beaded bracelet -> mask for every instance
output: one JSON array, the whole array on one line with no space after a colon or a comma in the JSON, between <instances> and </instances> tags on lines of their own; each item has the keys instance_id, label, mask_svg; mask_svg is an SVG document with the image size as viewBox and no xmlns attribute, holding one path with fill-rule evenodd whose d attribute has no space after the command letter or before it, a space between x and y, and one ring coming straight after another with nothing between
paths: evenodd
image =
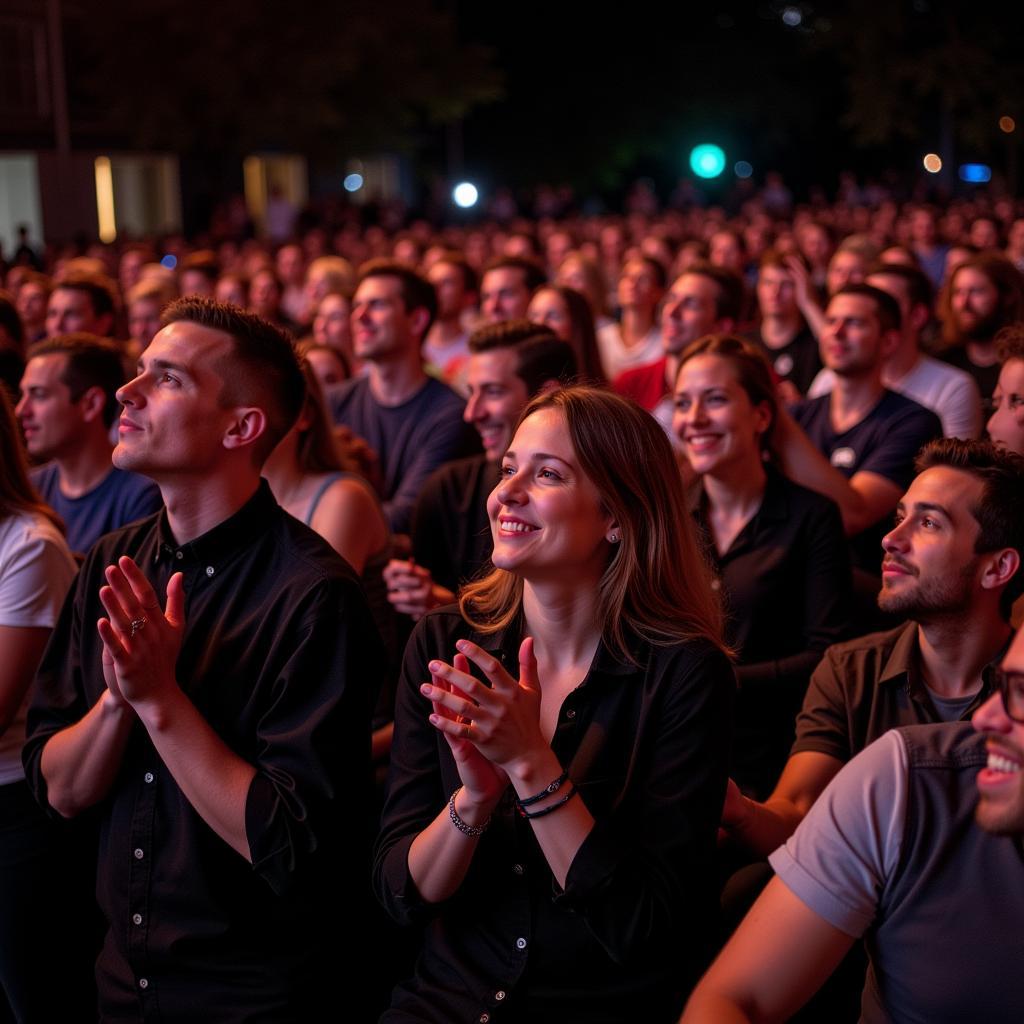
<instances>
[{"instance_id":1,"label":"beaded bracelet","mask_svg":"<svg viewBox=\"0 0 1024 1024\"><path fill-rule=\"evenodd\" d=\"M455 807L455 798L462 788L461 786L452 793L449 802L449 810L450 818L455 827L466 836L473 837L477 837L482 836L488 827L491 821L490 815L481 827L473 826L465 822L459 815Z\"/></svg>"},{"instance_id":2,"label":"beaded bracelet","mask_svg":"<svg viewBox=\"0 0 1024 1024\"><path fill-rule=\"evenodd\" d=\"M526 819L533 819L542 817L555 811L564 805L575 796L579 791L573 786L567 794L561 799L555 803L532 813L519 806L519 814Z\"/></svg>"},{"instance_id":3,"label":"beaded bracelet","mask_svg":"<svg viewBox=\"0 0 1024 1024\"><path fill-rule=\"evenodd\" d=\"M524 799L516 799L516 805L521 809L536 803L547 796L551 795L558 791L562 784L568 780L568 770L565 770L560 776L541 791L535 795Z\"/></svg>"}]
</instances>

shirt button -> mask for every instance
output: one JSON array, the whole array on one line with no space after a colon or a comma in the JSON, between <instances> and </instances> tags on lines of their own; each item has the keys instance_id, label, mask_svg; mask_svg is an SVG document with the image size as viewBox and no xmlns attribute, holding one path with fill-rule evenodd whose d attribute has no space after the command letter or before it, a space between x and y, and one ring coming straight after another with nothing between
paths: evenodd
<instances>
[{"instance_id":1,"label":"shirt button","mask_svg":"<svg viewBox=\"0 0 1024 1024\"><path fill-rule=\"evenodd\" d=\"M142 914L136 913L132 915L132 920L135 925L141 925L142 921Z\"/></svg>"},{"instance_id":2,"label":"shirt button","mask_svg":"<svg viewBox=\"0 0 1024 1024\"><path fill-rule=\"evenodd\" d=\"M503 990L498 990L495 994L494 998L498 1001L503 1001L506 996L506 992Z\"/></svg>"},{"instance_id":3,"label":"shirt button","mask_svg":"<svg viewBox=\"0 0 1024 1024\"><path fill-rule=\"evenodd\" d=\"M148 988L149 984L148 978L140 978L138 984L140 988L144 990Z\"/></svg>"},{"instance_id":4,"label":"shirt button","mask_svg":"<svg viewBox=\"0 0 1024 1024\"><path fill-rule=\"evenodd\" d=\"M175 556L177 560L181 560L183 559L184 555L183 551L179 550L175 553Z\"/></svg>"},{"instance_id":5,"label":"shirt button","mask_svg":"<svg viewBox=\"0 0 1024 1024\"><path fill-rule=\"evenodd\" d=\"M154 780L154 774L151 772L146 772L144 775L144 781L147 783L152 783Z\"/></svg>"},{"instance_id":6,"label":"shirt button","mask_svg":"<svg viewBox=\"0 0 1024 1024\"><path fill-rule=\"evenodd\" d=\"M207 566L205 570L208 577L212 577L215 572L214 566Z\"/></svg>"},{"instance_id":7,"label":"shirt button","mask_svg":"<svg viewBox=\"0 0 1024 1024\"><path fill-rule=\"evenodd\" d=\"M140 848L136 848L134 851L134 857L139 860L143 859L144 855L144 851Z\"/></svg>"},{"instance_id":8,"label":"shirt button","mask_svg":"<svg viewBox=\"0 0 1024 1024\"><path fill-rule=\"evenodd\" d=\"M566 711L566 718L571 720L575 718L576 714L576 710L571 708Z\"/></svg>"},{"instance_id":9,"label":"shirt button","mask_svg":"<svg viewBox=\"0 0 1024 1024\"><path fill-rule=\"evenodd\" d=\"M525 873L525 869L523 865L519 863L513 864L513 871L517 876L521 876Z\"/></svg>"},{"instance_id":10,"label":"shirt button","mask_svg":"<svg viewBox=\"0 0 1024 1024\"><path fill-rule=\"evenodd\" d=\"M524 950L527 945L527 940L522 937L516 939L516 948L519 950Z\"/></svg>"}]
</instances>

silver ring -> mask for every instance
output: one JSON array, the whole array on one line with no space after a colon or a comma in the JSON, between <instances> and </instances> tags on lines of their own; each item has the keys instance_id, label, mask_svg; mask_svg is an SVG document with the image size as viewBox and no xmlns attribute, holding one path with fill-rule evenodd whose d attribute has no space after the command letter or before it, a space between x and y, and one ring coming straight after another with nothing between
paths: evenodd
<instances>
[{"instance_id":1,"label":"silver ring","mask_svg":"<svg viewBox=\"0 0 1024 1024\"><path fill-rule=\"evenodd\" d=\"M130 632L129 637L132 638L143 629L147 622L147 620L145 616L135 619L130 622Z\"/></svg>"}]
</instances>

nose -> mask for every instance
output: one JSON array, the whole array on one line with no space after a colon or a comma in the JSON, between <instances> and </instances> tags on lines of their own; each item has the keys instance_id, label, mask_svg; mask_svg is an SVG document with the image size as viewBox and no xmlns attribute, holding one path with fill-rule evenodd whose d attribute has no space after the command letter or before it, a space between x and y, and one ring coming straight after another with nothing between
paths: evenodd
<instances>
[{"instance_id":1,"label":"nose","mask_svg":"<svg viewBox=\"0 0 1024 1024\"><path fill-rule=\"evenodd\" d=\"M1013 729L1013 721L1008 717L1000 692L995 692L975 711L971 720L973 729L978 732L987 732L1008 733Z\"/></svg>"},{"instance_id":2,"label":"nose","mask_svg":"<svg viewBox=\"0 0 1024 1024\"><path fill-rule=\"evenodd\" d=\"M26 414L26 410L29 400L29 396L26 393L19 398L14 410L16 418L20 420L24 418Z\"/></svg>"},{"instance_id":3,"label":"nose","mask_svg":"<svg viewBox=\"0 0 1024 1024\"><path fill-rule=\"evenodd\" d=\"M123 406L138 407L145 403L141 400L141 389L138 385L141 376L137 376L123 385L117 391L115 395L117 401Z\"/></svg>"},{"instance_id":4,"label":"nose","mask_svg":"<svg viewBox=\"0 0 1024 1024\"><path fill-rule=\"evenodd\" d=\"M480 418L480 397L478 393L472 392L467 400L463 416L464 421L471 424Z\"/></svg>"},{"instance_id":5,"label":"nose","mask_svg":"<svg viewBox=\"0 0 1024 1024\"><path fill-rule=\"evenodd\" d=\"M522 481L522 470L517 470L507 475L503 474L494 493L500 503L504 505L514 505L524 503L524 493Z\"/></svg>"}]
</instances>

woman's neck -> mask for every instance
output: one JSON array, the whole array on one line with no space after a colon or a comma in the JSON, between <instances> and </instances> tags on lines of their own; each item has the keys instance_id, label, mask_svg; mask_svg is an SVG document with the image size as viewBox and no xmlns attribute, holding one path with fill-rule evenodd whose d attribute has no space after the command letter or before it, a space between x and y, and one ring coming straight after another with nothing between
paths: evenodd
<instances>
[{"instance_id":1,"label":"woman's neck","mask_svg":"<svg viewBox=\"0 0 1024 1024\"><path fill-rule=\"evenodd\" d=\"M523 594L523 609L526 629L525 634L534 637L534 649L539 662L559 671L591 662L601 637L601 627L598 617L598 579L583 586L577 578L569 582L536 583L525 582Z\"/></svg>"},{"instance_id":2,"label":"woman's neck","mask_svg":"<svg viewBox=\"0 0 1024 1024\"><path fill-rule=\"evenodd\" d=\"M760 452L753 452L751 458L732 464L721 473L706 474L702 479L704 489L713 510L729 514L753 514L761 504L767 481L767 474Z\"/></svg>"}]
</instances>

